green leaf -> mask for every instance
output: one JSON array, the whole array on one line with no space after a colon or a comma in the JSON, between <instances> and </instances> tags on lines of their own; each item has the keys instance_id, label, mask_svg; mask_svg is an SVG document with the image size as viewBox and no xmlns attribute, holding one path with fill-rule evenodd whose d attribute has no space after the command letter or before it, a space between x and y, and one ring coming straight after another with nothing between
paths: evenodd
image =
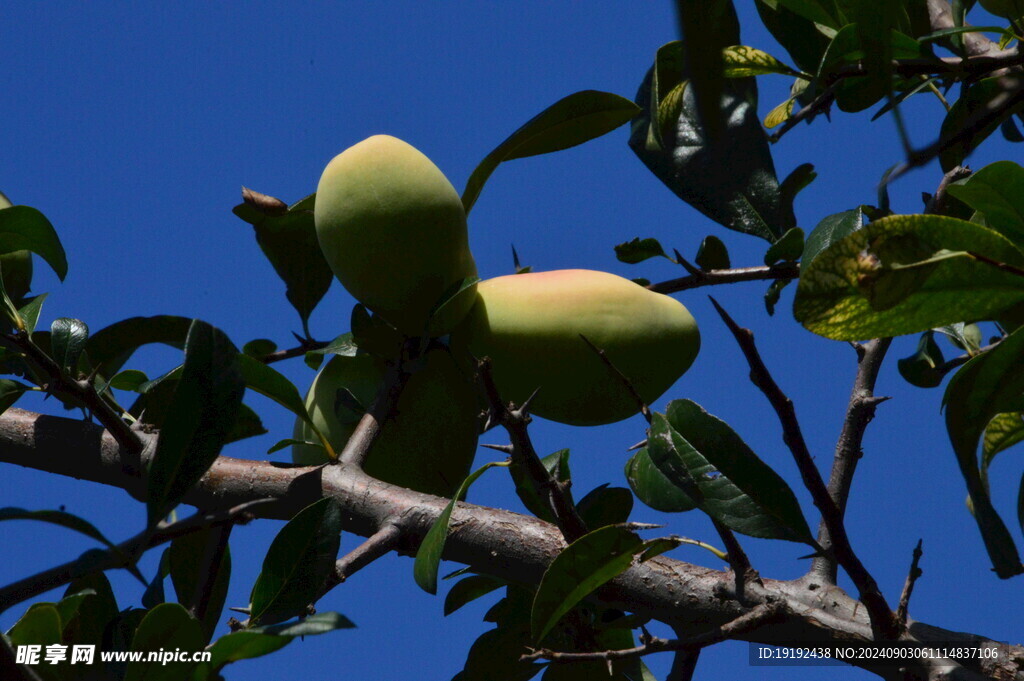
<instances>
[{"instance_id":1,"label":"green leaf","mask_svg":"<svg viewBox=\"0 0 1024 681\"><path fill-rule=\"evenodd\" d=\"M222 532L222 528L210 528L188 534L172 540L168 553L169 575L179 603L198 615L196 598L200 596L206 600L203 616L201 622L205 643L210 641L220 620L220 616L225 604L231 571L231 555L227 544L219 555L209 554L209 546ZM198 594L198 588L211 570L215 575L212 581L206 582L209 586L208 593Z\"/></svg>"},{"instance_id":2,"label":"green leaf","mask_svg":"<svg viewBox=\"0 0 1024 681\"><path fill-rule=\"evenodd\" d=\"M942 169L946 173L956 166L961 165L970 153L998 128L1002 121L1023 110L1021 105L1006 108L1003 118L993 118L987 125L979 126L979 116L984 113L992 101L1004 96L1006 91L1001 77L993 77L980 80L967 87L965 92L953 105L947 114L941 126L940 138L945 144L939 156Z\"/></svg>"},{"instance_id":3,"label":"green leaf","mask_svg":"<svg viewBox=\"0 0 1024 681\"><path fill-rule=\"evenodd\" d=\"M708 235L703 239L695 257L695 262L697 266L704 270L725 269L730 268L731 264L727 248L723 242L718 238L712 235Z\"/></svg>"},{"instance_id":4,"label":"green leaf","mask_svg":"<svg viewBox=\"0 0 1024 681\"><path fill-rule=\"evenodd\" d=\"M150 609L162 603L166 602L166 593L164 587L165 580L169 573L169 549L164 549L161 553L161 555L156 574L152 580L148 585L141 599L141 602L144 608Z\"/></svg>"},{"instance_id":5,"label":"green leaf","mask_svg":"<svg viewBox=\"0 0 1024 681\"><path fill-rule=\"evenodd\" d=\"M468 215L487 180L500 163L519 158L554 152L573 147L612 131L631 120L638 111L637 106L623 97L605 92L586 90L565 97L543 111L518 129L484 158L471 175L462 194L462 202Z\"/></svg>"},{"instance_id":6,"label":"green leaf","mask_svg":"<svg viewBox=\"0 0 1024 681\"><path fill-rule=\"evenodd\" d=\"M806 238L802 258L802 263L805 267L813 261L815 257L831 245L863 227L866 223L863 208L859 207L855 209L831 215L821 220Z\"/></svg>"},{"instance_id":7,"label":"green leaf","mask_svg":"<svg viewBox=\"0 0 1024 681\"><path fill-rule=\"evenodd\" d=\"M793 262L799 259L804 249L804 234L802 228L795 227L790 229L769 247L764 256L764 262L766 266L771 266L779 262Z\"/></svg>"},{"instance_id":8,"label":"green leaf","mask_svg":"<svg viewBox=\"0 0 1024 681\"><path fill-rule=\"evenodd\" d=\"M685 512L697 508L697 504L681 489L666 477L651 460L647 447L637 451L626 464L626 477L633 492L646 505L656 510L666 512Z\"/></svg>"},{"instance_id":9,"label":"green leaf","mask_svg":"<svg viewBox=\"0 0 1024 681\"><path fill-rule=\"evenodd\" d=\"M222 636L215 641L209 649L211 654L210 664L213 670L218 671L228 664L242 660L258 658L275 652L288 645L295 638L288 636L277 636L242 630Z\"/></svg>"},{"instance_id":10,"label":"green leaf","mask_svg":"<svg viewBox=\"0 0 1024 681\"><path fill-rule=\"evenodd\" d=\"M292 413L311 424L311 421L302 398L296 386L283 375L271 367L250 356L240 353L237 358L237 363L246 387L272 400Z\"/></svg>"},{"instance_id":11,"label":"green leaf","mask_svg":"<svg viewBox=\"0 0 1024 681\"><path fill-rule=\"evenodd\" d=\"M1024 412L1017 411L998 414L992 419L986 427L982 443L982 471L987 477L987 470L994 457L1001 452L1024 440Z\"/></svg>"},{"instance_id":12,"label":"green leaf","mask_svg":"<svg viewBox=\"0 0 1024 681\"><path fill-rule=\"evenodd\" d=\"M514 462L509 466L509 471L516 487L516 493L527 509L537 517L548 522L555 522L555 516L548 503L537 490L536 486L523 469L520 463ZM563 449L545 457L541 461L544 466L555 480L559 482L566 482L570 480L569 457L570 450Z\"/></svg>"},{"instance_id":13,"label":"green leaf","mask_svg":"<svg viewBox=\"0 0 1024 681\"><path fill-rule=\"evenodd\" d=\"M977 353L981 348L982 336L981 330L977 324L967 324L961 322L957 323L938 327L934 330L941 333L947 337L953 345L960 349L973 355Z\"/></svg>"},{"instance_id":14,"label":"green leaf","mask_svg":"<svg viewBox=\"0 0 1024 681\"><path fill-rule=\"evenodd\" d=\"M534 642L540 644L562 617L593 591L624 572L632 565L635 556L645 551L646 543L630 530L621 526L606 526L592 532L573 542L554 559L546 571L536 593L531 614L531 635Z\"/></svg>"},{"instance_id":15,"label":"green leaf","mask_svg":"<svg viewBox=\"0 0 1024 681\"><path fill-rule=\"evenodd\" d=\"M136 391L144 384L149 381L148 377L142 371L129 369L120 372L113 376L107 384L107 387L123 390Z\"/></svg>"},{"instance_id":16,"label":"green leaf","mask_svg":"<svg viewBox=\"0 0 1024 681\"><path fill-rule=\"evenodd\" d=\"M336 354L349 357L353 357L358 353L358 348L351 332L347 332L333 339L328 345L321 349L311 350L306 354L318 354L322 355L329 354Z\"/></svg>"},{"instance_id":17,"label":"green leaf","mask_svg":"<svg viewBox=\"0 0 1024 681\"><path fill-rule=\"evenodd\" d=\"M32 388L27 385L11 379L0 379L0 414L4 413L7 409L14 405L24 392Z\"/></svg>"},{"instance_id":18,"label":"green leaf","mask_svg":"<svg viewBox=\"0 0 1024 681\"><path fill-rule=\"evenodd\" d=\"M472 575L459 581L451 588L446 596L444 607L444 616L449 615L468 603L509 584L506 580L486 575Z\"/></svg>"},{"instance_id":19,"label":"green leaf","mask_svg":"<svg viewBox=\"0 0 1024 681\"><path fill-rule=\"evenodd\" d=\"M734 78L773 74L781 74L795 76L800 76L801 74L766 52L750 46L736 45L723 49L724 77L729 78Z\"/></svg>"},{"instance_id":20,"label":"green leaf","mask_svg":"<svg viewBox=\"0 0 1024 681\"><path fill-rule=\"evenodd\" d=\"M780 300L783 289L793 281L789 279L780 279L772 282L769 286L764 296L766 310L769 315L774 315L776 305Z\"/></svg>"},{"instance_id":21,"label":"green leaf","mask_svg":"<svg viewBox=\"0 0 1024 681\"><path fill-rule=\"evenodd\" d=\"M1018 268L1024 266L1024 255L1003 236L984 227L958 219L934 215L899 215L880 219L838 241L819 254L801 273L794 305L794 315L809 331L838 340L856 340L914 333L951 323L986 319L1024 299L1024 277L979 260L974 254Z\"/></svg>"},{"instance_id":22,"label":"green leaf","mask_svg":"<svg viewBox=\"0 0 1024 681\"><path fill-rule=\"evenodd\" d=\"M824 11L823 16L828 17L828 23L805 17L806 12L801 13L801 8L791 9L789 0L756 0L756 7L765 26L786 50L801 69L808 72L815 72L828 45L830 39L839 27L838 22L832 17L830 12ZM816 16L814 8L810 16Z\"/></svg>"},{"instance_id":23,"label":"green leaf","mask_svg":"<svg viewBox=\"0 0 1024 681\"><path fill-rule=\"evenodd\" d=\"M791 214L794 210L795 200L799 193L811 184L817 177L814 165L810 163L802 163L792 170L781 183L779 191L782 203L786 206Z\"/></svg>"},{"instance_id":24,"label":"green leaf","mask_svg":"<svg viewBox=\"0 0 1024 681\"><path fill-rule=\"evenodd\" d=\"M62 281L66 278L68 266L65 252L56 231L44 215L36 209L26 206L13 206L0 210L0 253L7 253L22 250L28 250L42 257Z\"/></svg>"},{"instance_id":25,"label":"green leaf","mask_svg":"<svg viewBox=\"0 0 1024 681\"><path fill-rule=\"evenodd\" d=\"M621 262L629 264L635 264L646 260L653 257L663 257L668 258L664 251L662 246L656 239L650 238L641 239L637 237L628 242L620 243L614 247L616 258Z\"/></svg>"},{"instance_id":26,"label":"green leaf","mask_svg":"<svg viewBox=\"0 0 1024 681\"><path fill-rule=\"evenodd\" d=\"M691 400L675 400L668 405L666 415L654 414L648 444L651 460L668 479L679 487L706 513L733 530L751 536L802 542L814 546L814 540L794 494L782 478L756 456L736 433L724 422L709 414Z\"/></svg>"},{"instance_id":27,"label":"green leaf","mask_svg":"<svg viewBox=\"0 0 1024 681\"><path fill-rule=\"evenodd\" d=\"M309 196L284 211L262 211L250 203L243 203L232 209L236 215L253 226L257 242L277 274L286 285L286 297L298 313L305 327L312 312L328 290L334 276L322 253L316 233L313 214L314 196Z\"/></svg>"},{"instance_id":28,"label":"green leaf","mask_svg":"<svg viewBox=\"0 0 1024 681\"><path fill-rule=\"evenodd\" d=\"M236 419L245 389L245 382L238 362L239 352L223 332L196 319L190 328L185 345L185 360L181 379L176 386L166 421L162 427L148 472L148 508L150 525L157 523L203 475L214 461L225 443Z\"/></svg>"},{"instance_id":29,"label":"green leaf","mask_svg":"<svg viewBox=\"0 0 1024 681\"><path fill-rule=\"evenodd\" d=\"M355 628L355 624L345 616L335 612L322 612L292 621L284 622L277 624L254 627L246 630L269 635L294 637L299 636L318 635L341 629Z\"/></svg>"},{"instance_id":30,"label":"green leaf","mask_svg":"<svg viewBox=\"0 0 1024 681\"><path fill-rule=\"evenodd\" d=\"M249 341L242 347L242 353L258 360L276 351L277 349L277 344L271 340L262 338Z\"/></svg>"},{"instance_id":31,"label":"green leaf","mask_svg":"<svg viewBox=\"0 0 1024 681\"><path fill-rule=\"evenodd\" d=\"M777 0L778 4L785 7L795 14L811 22L834 29L839 29L845 20L838 18L839 11L834 1L826 0Z\"/></svg>"},{"instance_id":32,"label":"green leaf","mask_svg":"<svg viewBox=\"0 0 1024 681\"><path fill-rule=\"evenodd\" d=\"M64 625L64 641L70 644L101 645L103 641L103 633L107 626L118 615L118 607L108 579L102 572L95 572L76 579L69 585L64 594L65 598L82 593L90 594L85 598L72 617L66 620L62 617Z\"/></svg>"},{"instance_id":33,"label":"green leaf","mask_svg":"<svg viewBox=\"0 0 1024 681\"><path fill-rule=\"evenodd\" d=\"M97 368L106 376L115 375L139 347L152 343L163 343L179 349L183 347L192 322L190 318L174 316L163 315L151 317L132 317L113 324L102 329L91 336L86 345L86 351L93 367Z\"/></svg>"},{"instance_id":34,"label":"green leaf","mask_svg":"<svg viewBox=\"0 0 1024 681\"><path fill-rule=\"evenodd\" d=\"M534 594L533 590L519 585L509 585L506 590L506 596L488 612L485 621L495 622L497 627L482 634L472 645L462 671L452 681L528 681L544 667L534 663L521 661L521 656L526 652L530 637L529 626L529 612Z\"/></svg>"},{"instance_id":35,"label":"green leaf","mask_svg":"<svg viewBox=\"0 0 1024 681\"><path fill-rule=\"evenodd\" d=\"M698 121L709 141L716 143L723 138L726 128L726 115L720 108L724 85L726 63L723 51L739 42L739 25L737 16L731 0L707 0L701 3L683 2L676 3L676 9L683 36L682 44L690 83L688 90L694 97Z\"/></svg>"},{"instance_id":36,"label":"green leaf","mask_svg":"<svg viewBox=\"0 0 1024 681\"><path fill-rule=\"evenodd\" d=\"M404 341L404 337L384 319L377 315L371 315L367 308L358 302L353 308L350 320L350 325L353 341L359 349L382 358L390 359L397 356Z\"/></svg>"},{"instance_id":37,"label":"green leaf","mask_svg":"<svg viewBox=\"0 0 1024 681\"><path fill-rule=\"evenodd\" d=\"M263 562L262 569L252 589L249 621L253 624L275 624L304 613L306 609L319 595L328 577L333 571L340 543L341 521L340 507L332 498L325 497L306 507L287 523L276 536Z\"/></svg>"},{"instance_id":38,"label":"green leaf","mask_svg":"<svg viewBox=\"0 0 1024 681\"><path fill-rule=\"evenodd\" d=\"M57 645L62 643L63 624L58 609L54 603L36 603L31 606L6 633L10 644L16 650L19 645L41 645L44 652L48 645ZM48 674L44 671L47 667L41 666L35 669L43 672L45 679L60 678Z\"/></svg>"},{"instance_id":39,"label":"green leaf","mask_svg":"<svg viewBox=\"0 0 1024 681\"><path fill-rule=\"evenodd\" d=\"M131 650L137 652L173 651L177 649L184 651L200 651L203 647L204 641L199 622L189 615L185 608L176 603L163 603L150 610L142 620L132 640ZM187 676L196 663L188 662L166 663L137 661L128 663L124 681L179 681Z\"/></svg>"},{"instance_id":40,"label":"green leaf","mask_svg":"<svg viewBox=\"0 0 1024 681\"><path fill-rule=\"evenodd\" d=\"M591 528L598 528L627 522L633 507L633 495L628 489L617 487L611 487L607 484L603 484L584 496L577 504L577 510L586 527Z\"/></svg>"},{"instance_id":41,"label":"green leaf","mask_svg":"<svg viewBox=\"0 0 1024 681\"><path fill-rule=\"evenodd\" d=\"M978 446L986 427L995 415L1010 410L1024 392L1024 330L1019 330L1005 338L993 349L970 360L953 377L947 386L943 400L947 430L969 493L971 505L989 556L997 575L1004 579L1022 573L1024 569L1012 537L992 504L980 472L977 454Z\"/></svg>"},{"instance_id":42,"label":"green leaf","mask_svg":"<svg viewBox=\"0 0 1024 681\"><path fill-rule=\"evenodd\" d=\"M682 45L676 41L659 48L655 65L648 72L636 95L636 101L643 109L633 124L629 145L649 170L678 196L711 219L728 228L760 237L773 242L795 223L791 208L781 201L779 185L766 136L757 115L757 92L755 79L731 79L723 83L718 116L724 116L724 134L714 138L708 135L699 121L694 87L678 87L693 75L682 54ZM672 92L678 97L678 104L666 111L664 98ZM737 35L718 45L718 51L738 41Z\"/></svg>"},{"instance_id":43,"label":"green leaf","mask_svg":"<svg viewBox=\"0 0 1024 681\"><path fill-rule=\"evenodd\" d=\"M46 292L28 299L26 303L17 311L25 325L27 333L31 334L35 331L41 311L42 306L48 295Z\"/></svg>"},{"instance_id":44,"label":"green leaf","mask_svg":"<svg viewBox=\"0 0 1024 681\"><path fill-rule=\"evenodd\" d=\"M80 320L62 317L55 320L51 326L51 346L54 360L64 372L76 377L77 373L78 360L85 347L89 335L88 326Z\"/></svg>"},{"instance_id":45,"label":"green leaf","mask_svg":"<svg viewBox=\"0 0 1024 681\"><path fill-rule=\"evenodd\" d=\"M508 462L489 462L470 474L460 485L453 498L439 516L425 536L416 554L413 573L415 581L426 593L437 594L437 577L442 555L448 532L451 516L457 500L463 498L469 487L488 469L497 466L507 466Z\"/></svg>"},{"instance_id":46,"label":"green leaf","mask_svg":"<svg viewBox=\"0 0 1024 681\"><path fill-rule=\"evenodd\" d=\"M943 364L944 360L941 350L935 342L933 331L929 330L923 333L919 341L916 352L912 355L898 360L898 370L902 377L909 383L918 387L927 388L937 387L943 381L944 373L937 370Z\"/></svg>"},{"instance_id":47,"label":"green leaf","mask_svg":"<svg viewBox=\"0 0 1024 681\"><path fill-rule=\"evenodd\" d=\"M983 215L987 226L999 232L1017 244L1024 244L1024 168L1012 161L1001 161L985 166L966 179L948 186L947 192Z\"/></svg>"},{"instance_id":48,"label":"green leaf","mask_svg":"<svg viewBox=\"0 0 1024 681\"><path fill-rule=\"evenodd\" d=\"M12 507L0 508L0 521L15 520L32 520L45 522L63 527L72 530L96 540L108 548L116 548L114 544L108 539L91 523L73 514L56 510L43 510L33 511Z\"/></svg>"}]
</instances>

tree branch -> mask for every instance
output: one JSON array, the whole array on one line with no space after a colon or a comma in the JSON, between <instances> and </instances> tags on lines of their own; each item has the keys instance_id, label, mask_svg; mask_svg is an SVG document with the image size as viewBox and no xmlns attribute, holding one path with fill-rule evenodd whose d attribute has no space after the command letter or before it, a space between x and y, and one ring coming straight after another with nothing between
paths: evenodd
<instances>
[{"instance_id":1,"label":"tree branch","mask_svg":"<svg viewBox=\"0 0 1024 681\"><path fill-rule=\"evenodd\" d=\"M911 598L914 586L917 580L924 572L918 566L923 553L922 548L922 540L919 540L912 554L912 561L899 603L897 610L897 617L900 622L905 624L907 619L910 598Z\"/></svg>"},{"instance_id":2,"label":"tree branch","mask_svg":"<svg viewBox=\"0 0 1024 681\"><path fill-rule=\"evenodd\" d=\"M4 587L0 589L0 612L5 611L14 605L71 582L84 575L133 566L143 552L151 548L200 530L227 524L246 523L253 519L252 508L266 501L257 499L245 502L225 511L210 513L200 512L187 519L169 524L163 522L154 529L148 528L134 537L110 549L90 551L82 557L36 574Z\"/></svg>"},{"instance_id":3,"label":"tree branch","mask_svg":"<svg viewBox=\"0 0 1024 681\"><path fill-rule=\"evenodd\" d=\"M846 534L842 513L831 497L806 445L792 403L775 382L760 356L754 343L752 332L737 325L715 299L711 298L713 304L741 347L751 369L750 379L765 395L777 413L783 429L783 439L792 453L805 485L822 515L823 522L828 528L833 543L832 551L858 589L860 598L869 612L875 637L892 640L899 635L899 625L875 581L855 553Z\"/></svg>"},{"instance_id":4,"label":"tree branch","mask_svg":"<svg viewBox=\"0 0 1024 681\"><path fill-rule=\"evenodd\" d=\"M410 554L450 501L383 483L348 465L300 467L221 456L185 498L185 502L202 507L234 506L255 499L274 499L252 510L259 517L286 519L325 495L339 502L347 531L369 537L396 516L403 518L403 533L396 550ZM724 625L752 609L736 599L730 574L659 556L634 566L601 588L594 597L609 605L667 623L678 631L692 631L696 622L711 627ZM0 415L0 461L128 489L138 485L137 479L125 473L121 459L124 454L114 439L95 424L11 409ZM468 565L475 571L526 584L538 584L546 568L566 545L556 527L537 519L501 510L461 502L455 505L451 522L460 529L448 536L443 558ZM762 578L762 585L749 584L750 595L765 603L773 598L785 602L788 614L773 626L738 635L738 639L768 644L814 643L853 644L871 639L871 629L864 607L835 587L825 587L808 579L786 582ZM906 668L921 677L954 679L1011 678L1024 667L1024 646L1012 646L911 621L903 640L997 647L999 660L954 661L938 670L923 661ZM886 678L893 678L893 668L876 660L855 660L855 664Z\"/></svg>"},{"instance_id":5,"label":"tree branch","mask_svg":"<svg viewBox=\"0 0 1024 681\"><path fill-rule=\"evenodd\" d=\"M865 344L857 346L858 368L843 424L833 458L832 468L828 484L828 493L834 503L841 519L844 515L857 464L863 454L862 449L863 438L868 425L874 416L877 405L886 399L874 396L874 389L883 360L892 342L891 338L872 340ZM837 569L835 557L827 553L832 549L833 541L827 524L823 519L819 527L818 543L827 550L825 554L815 557L812 563L811 571L818 573L831 584L835 584Z\"/></svg>"},{"instance_id":6,"label":"tree branch","mask_svg":"<svg viewBox=\"0 0 1024 681\"><path fill-rule=\"evenodd\" d=\"M488 421L502 425L510 437L511 443L510 452L513 462L521 466L539 494L548 504L566 542L570 543L587 534L588 530L575 505L568 484L557 479L547 470L533 446L527 429L531 420L527 409L531 398L523 405L517 408L502 401L494 381L489 357L477 362L479 377L489 404Z\"/></svg>"},{"instance_id":7,"label":"tree branch","mask_svg":"<svg viewBox=\"0 0 1024 681\"><path fill-rule=\"evenodd\" d=\"M761 280L793 279L799 277L799 263L785 262L769 266L764 266L719 270L701 270L694 274L649 285L647 288L656 292L666 294L707 286Z\"/></svg>"}]
</instances>

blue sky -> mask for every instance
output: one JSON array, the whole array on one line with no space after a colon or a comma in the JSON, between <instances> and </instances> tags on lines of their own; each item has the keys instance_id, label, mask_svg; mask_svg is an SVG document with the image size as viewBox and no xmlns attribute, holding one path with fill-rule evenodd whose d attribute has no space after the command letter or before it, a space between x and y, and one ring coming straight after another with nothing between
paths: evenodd
<instances>
[{"instance_id":1,"label":"blue sky","mask_svg":"<svg viewBox=\"0 0 1024 681\"><path fill-rule=\"evenodd\" d=\"M460 189L481 158L526 120L564 95L594 88L632 97L659 46L677 37L671 3L534 3L443 2L248 3L14 4L5 9L5 39L0 45L0 189L15 202L40 208L56 227L69 254L70 274L63 285L38 261L34 291L50 291L42 323L61 316L80 317L94 330L133 315L172 314L202 318L224 329L237 344L264 336L286 346L300 323L246 225L230 214L244 185L291 202L313 192L325 162L348 146L376 132L396 135L424 151ZM938 410L941 392L908 387L895 371L895 358L911 354L917 339L897 339L878 389L892 397L871 425L848 513L851 538L891 602L897 601L916 540L924 538L924 576L917 585L910 615L929 623L1001 639L1019 638L1020 582L999 581L989 569ZM737 266L760 264L762 242L721 228L675 198L632 154L623 129L579 148L502 165L488 183L469 220L471 244L482 278L511 272L510 244L533 269L590 268L658 281L682 274L666 260L631 266L616 262L612 246L637 236L653 237L691 257L707 233L724 239ZM442 619L442 598L427 596L413 584L410 559L390 556L334 591L319 607L346 613L360 628L296 642L284 652L228 669L227 678L290 676L299 667L308 678L363 677L448 679L459 670L472 641L488 627L481 620L493 596ZM741 324L754 329L767 363L794 400L809 443L824 471L830 459L853 378L854 356L849 346L812 336L791 319L792 286L773 318L764 312L762 282L711 291ZM781 176L804 161L814 163L820 176L797 200L798 223L808 231L824 216L875 201L875 186L883 171L901 158L892 120L838 114L795 129L772 149ZM768 404L750 384L739 350L707 301L707 289L680 294L701 325L704 345L696 364L663 399L689 397L726 421L795 488L800 482ZM0 482L0 505L42 509L65 505L117 539L135 534L145 521L145 510L121 491L5 466ZM644 422L639 418L587 430L538 421L532 434L544 454L569 446L579 495L604 482L622 485L626 448L643 437ZM0 523L3 584L77 555L91 545L60 530L28 523ZM261 522L233 533L235 568L228 604L243 605L278 522ZM705 652L696 678L813 678L819 670L747 667L745 645L732 643ZM744 539L754 565L766 576L791 579L806 569L801 546ZM226 454L261 459L270 445L291 433L292 417L258 395L248 398L272 433L231 446ZM353 300L336 284L311 318L313 336L327 340L346 330ZM900 180L892 190L895 211L918 212L921 191L933 191L942 173L932 165ZM671 517L638 507L632 519L669 523L668 531L717 542L709 523L695 513ZM509 480L498 470L485 476L470 495L474 502L519 510ZM930 142L943 111L937 101L923 98L905 111L915 144ZM1008 457L996 463L993 484L998 508L1010 519L1019 467ZM785 58L743 1L744 41ZM149 348L132 363L154 376L180 360L175 351ZM995 139L971 160L975 169L997 158L1019 159L1019 150ZM761 115L787 96L786 79L761 79ZM115 582L121 606L138 605L139 591L120 575ZM297 360L280 368L304 390L313 374ZM679 548L673 557L718 567L713 557L697 549ZM856 669L832 668L833 678L864 678ZM25 398L23 408L51 411L55 406ZM806 515L817 522L808 495L797 490ZM341 550L351 549L359 539L345 534ZM668 659L650 662L663 675ZM502 442L491 432L481 442ZM481 449L477 462L494 458Z\"/></svg>"}]
</instances>

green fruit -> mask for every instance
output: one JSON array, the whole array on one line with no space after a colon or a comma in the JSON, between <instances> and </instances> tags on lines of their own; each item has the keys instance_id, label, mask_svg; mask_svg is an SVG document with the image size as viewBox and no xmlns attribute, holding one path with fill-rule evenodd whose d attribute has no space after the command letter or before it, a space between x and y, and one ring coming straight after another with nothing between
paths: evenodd
<instances>
[{"instance_id":1,"label":"green fruit","mask_svg":"<svg viewBox=\"0 0 1024 681\"><path fill-rule=\"evenodd\" d=\"M32 277L32 264L31 253L25 249L0 255L0 270L5 291L16 304L23 299L30 289ZM0 191L0 210L10 208L13 203Z\"/></svg>"},{"instance_id":2,"label":"green fruit","mask_svg":"<svg viewBox=\"0 0 1024 681\"><path fill-rule=\"evenodd\" d=\"M616 368L625 375L646 404L658 399L690 366L698 353L700 338L695 320L681 303L667 296L653 292L613 274L584 270L566 270L505 276L479 283L476 304L463 323L452 333L452 346L458 353L492 358L494 379L502 399L522 403L539 387L539 393L529 408L536 415L571 425L596 425L614 422L638 413L638 405L623 384L580 335L604 351Z\"/></svg>"},{"instance_id":3,"label":"green fruit","mask_svg":"<svg viewBox=\"0 0 1024 681\"><path fill-rule=\"evenodd\" d=\"M326 260L345 288L358 300L408 336L443 335L459 322L473 303L472 289L465 291L444 308L444 312L427 327L431 311L460 280L476 276L476 267L469 249L465 213L459 195L439 169L417 149L394 137L379 135L364 140L335 157L324 170L318 186L314 212L317 235Z\"/></svg>"},{"instance_id":4,"label":"green fruit","mask_svg":"<svg viewBox=\"0 0 1024 681\"><path fill-rule=\"evenodd\" d=\"M446 348L438 347L428 350L423 368L411 375L401 395L393 419L387 422L365 461L364 470L377 479L426 493L450 497L468 474L475 453L478 434L478 400L472 384L456 365ZM315 424L325 435L336 452L340 453L363 413L372 403L384 380L385 368L380 360L369 354L335 356L317 375L306 398L306 406ZM293 462L305 465L318 465L328 461L323 448L295 444L292 451ZM317 442L308 424L298 418L294 431L295 439Z\"/></svg>"}]
</instances>

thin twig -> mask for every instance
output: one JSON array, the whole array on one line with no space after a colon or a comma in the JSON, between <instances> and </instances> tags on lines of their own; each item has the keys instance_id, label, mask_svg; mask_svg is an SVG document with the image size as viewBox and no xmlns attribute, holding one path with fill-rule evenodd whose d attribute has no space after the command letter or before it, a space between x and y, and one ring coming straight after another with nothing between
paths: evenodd
<instances>
[{"instance_id":1,"label":"thin twig","mask_svg":"<svg viewBox=\"0 0 1024 681\"><path fill-rule=\"evenodd\" d=\"M836 445L827 491L835 504L841 518L844 514L857 464L862 455L863 438L867 427L874 416L877 405L886 399L874 395L875 384L885 356L892 342L891 338L872 340L858 347L858 368L840 435ZM833 544L828 527L823 518L818 531L818 542L826 551L812 560L811 571L820 575L831 584L836 584L837 564L831 550Z\"/></svg>"},{"instance_id":2,"label":"thin twig","mask_svg":"<svg viewBox=\"0 0 1024 681\"><path fill-rule=\"evenodd\" d=\"M565 663L571 662L616 660L636 658L656 653L670 651L695 651L754 631L777 620L785 614L787 608L780 602L772 602L758 605L742 615L720 626L692 637L676 639L649 638L640 645L632 648L591 652L562 652L545 649L538 649L522 656L520 660L524 662L542 660Z\"/></svg>"},{"instance_id":3,"label":"thin twig","mask_svg":"<svg viewBox=\"0 0 1024 681\"><path fill-rule=\"evenodd\" d=\"M322 341L307 340L295 347L284 350L280 350L269 353L257 359L261 362L267 364L302 356L311 351L322 349L328 346L330 342Z\"/></svg>"},{"instance_id":4,"label":"thin twig","mask_svg":"<svg viewBox=\"0 0 1024 681\"><path fill-rule=\"evenodd\" d=\"M42 386L59 397L63 396L87 408L130 456L133 461L138 461L147 444L95 389L91 382L81 381L63 371L61 367L38 346L32 340L28 334L17 331L9 335L0 334L0 345L5 345L22 353L46 378L46 385ZM141 471L137 464L129 472L137 476Z\"/></svg>"},{"instance_id":5,"label":"thin twig","mask_svg":"<svg viewBox=\"0 0 1024 681\"><path fill-rule=\"evenodd\" d=\"M920 538L912 554L912 561L904 587L901 596L897 610L897 618L901 625L906 625L909 603L916 581L923 573L919 566L920 560L923 554L922 545L922 541Z\"/></svg>"},{"instance_id":6,"label":"thin twig","mask_svg":"<svg viewBox=\"0 0 1024 681\"><path fill-rule=\"evenodd\" d=\"M637 404L640 412L650 425L652 417L649 407L639 394L629 379L615 365L607 355L606 351L598 347L582 334L578 335L598 356L602 361L616 377Z\"/></svg>"},{"instance_id":7,"label":"thin twig","mask_svg":"<svg viewBox=\"0 0 1024 681\"><path fill-rule=\"evenodd\" d=\"M765 394L778 416L783 429L783 439L792 453L804 483L829 530L835 556L858 589L860 599L867 609L875 635L885 639L894 639L898 633L897 623L876 582L855 553L847 535L841 512L831 497L807 447L792 402L778 386L765 365L754 343L752 331L739 327L715 299L711 298L712 303L734 336L749 364L751 381Z\"/></svg>"},{"instance_id":8,"label":"thin twig","mask_svg":"<svg viewBox=\"0 0 1024 681\"><path fill-rule=\"evenodd\" d=\"M534 448L528 433L528 426L531 421L528 411L528 403L518 408L503 402L494 381L489 358L485 358L477 362L478 375L487 398L490 411L488 420L503 426L509 435L512 447L511 455L513 462L521 466L538 493L549 504L557 525L566 541L570 543L585 535L588 530L573 501L568 485L556 479L544 466Z\"/></svg>"},{"instance_id":9,"label":"thin twig","mask_svg":"<svg viewBox=\"0 0 1024 681\"><path fill-rule=\"evenodd\" d=\"M947 210L948 188L951 184L970 176L972 172L969 168L959 165L945 173L937 188L935 194L930 197L925 207L924 213L928 214L945 215Z\"/></svg>"},{"instance_id":10,"label":"thin twig","mask_svg":"<svg viewBox=\"0 0 1024 681\"><path fill-rule=\"evenodd\" d=\"M990 351L1002 341L999 340L981 348L973 353L966 353L951 359L936 367L936 371L940 373L940 375L944 375L965 364L972 359L980 355Z\"/></svg>"},{"instance_id":11,"label":"thin twig","mask_svg":"<svg viewBox=\"0 0 1024 681\"><path fill-rule=\"evenodd\" d=\"M110 549L93 551L80 558L30 576L0 589L0 613L14 605L71 582L84 575L108 570L133 566L146 550L200 530L225 524L245 524L255 517L249 512L255 506L273 501L260 499L241 504L228 510L209 513L200 512L186 519L169 524L161 523L155 528L148 528L134 537Z\"/></svg>"},{"instance_id":12,"label":"thin twig","mask_svg":"<svg viewBox=\"0 0 1024 681\"><path fill-rule=\"evenodd\" d=\"M396 413L398 402L410 375L405 369L405 362L400 358L388 366L382 386L369 409L363 414L339 455L339 459L342 463L355 466L361 469L373 444L379 436L386 421ZM402 358L406 355L403 349Z\"/></svg>"},{"instance_id":13,"label":"thin twig","mask_svg":"<svg viewBox=\"0 0 1024 681\"><path fill-rule=\"evenodd\" d=\"M768 137L770 143L776 143L788 132L801 122L813 120L818 115L827 112L835 98L835 92L838 82L828 87L813 100L787 119L777 131Z\"/></svg>"},{"instance_id":14,"label":"thin twig","mask_svg":"<svg viewBox=\"0 0 1024 681\"><path fill-rule=\"evenodd\" d=\"M764 266L717 270L702 270L697 274L692 274L687 276L648 285L647 288L656 292L666 294L707 286L761 280L793 279L799 277L799 263L785 262L769 266Z\"/></svg>"}]
</instances>

